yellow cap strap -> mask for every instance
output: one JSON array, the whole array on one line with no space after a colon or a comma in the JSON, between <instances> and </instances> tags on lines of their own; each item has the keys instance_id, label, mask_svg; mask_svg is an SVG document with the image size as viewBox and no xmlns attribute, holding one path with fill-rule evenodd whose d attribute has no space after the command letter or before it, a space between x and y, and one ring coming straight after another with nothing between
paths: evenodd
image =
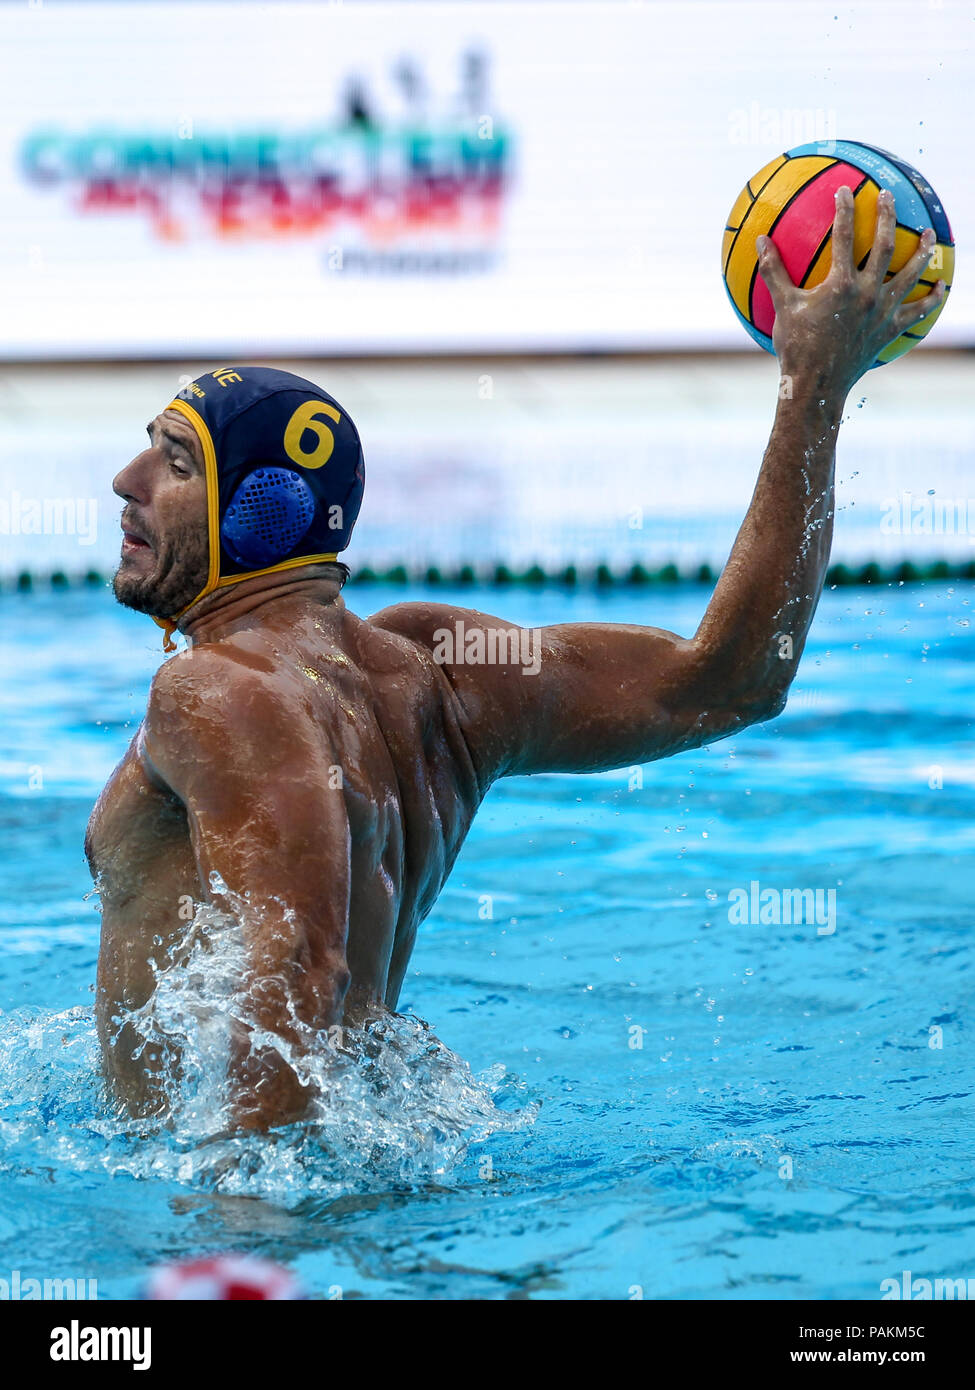
<instances>
[{"instance_id":1,"label":"yellow cap strap","mask_svg":"<svg viewBox=\"0 0 975 1390\"><path fill-rule=\"evenodd\" d=\"M153 617L153 621L164 631L163 648L164 652L169 653L175 652L178 648L172 639L172 635L176 628L176 623L170 620Z\"/></svg>"}]
</instances>

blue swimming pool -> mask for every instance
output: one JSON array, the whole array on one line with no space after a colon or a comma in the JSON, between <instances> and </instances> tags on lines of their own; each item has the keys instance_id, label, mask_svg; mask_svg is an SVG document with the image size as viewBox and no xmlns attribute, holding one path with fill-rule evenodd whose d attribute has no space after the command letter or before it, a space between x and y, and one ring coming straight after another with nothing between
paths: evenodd
<instances>
[{"instance_id":1,"label":"blue swimming pool","mask_svg":"<svg viewBox=\"0 0 975 1390\"><path fill-rule=\"evenodd\" d=\"M93 1075L92 997L98 922L81 850L91 803L137 725L160 649L156 628L97 590L0 598L0 821L0 1275L95 1277L101 1298L132 1297L151 1263L219 1248L255 1251L291 1266L316 1298L878 1298L884 1278L975 1276L973 1051L975 801L973 584L829 591L824 597L788 709L775 723L667 762L593 777L549 776L500 782L489 795L437 908L422 932L400 1004L406 1016L380 1057L347 1066L331 1118L308 1131L236 1144L208 1134L205 1105L173 1136L122 1125L107 1112ZM529 625L598 617L693 631L707 592L682 588L645 594L479 592L465 601ZM347 591L350 606L368 613L404 596L378 587ZM199 1016L177 998L172 1008L193 1029Z\"/></svg>"}]
</instances>

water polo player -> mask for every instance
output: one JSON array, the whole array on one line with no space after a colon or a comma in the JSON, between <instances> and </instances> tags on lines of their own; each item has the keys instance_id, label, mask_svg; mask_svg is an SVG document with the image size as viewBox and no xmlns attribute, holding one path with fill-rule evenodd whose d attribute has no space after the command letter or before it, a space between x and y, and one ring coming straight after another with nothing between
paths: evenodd
<instances>
[{"instance_id":1,"label":"water polo player","mask_svg":"<svg viewBox=\"0 0 975 1390\"><path fill-rule=\"evenodd\" d=\"M150 444L116 477L124 536L115 596L188 641L154 676L144 722L93 810L86 847L104 907L96 1003L107 1078L117 1099L137 1114L161 1109L159 1052L143 1045L132 1014L150 998L157 968L178 969L186 903L211 902L239 917L247 958L239 989L248 1006L233 1025L228 1065L235 1123L257 1129L299 1118L310 1100L300 1076L303 1050L325 1045L334 1025L395 1008L419 924L434 905L485 792L498 777L547 771L597 771L649 761L723 737L782 709L823 584L830 548L836 437L847 392L893 337L934 310L944 289L903 305L927 265L931 239L884 285L894 241L893 205L880 197L876 240L862 271L852 263L853 195L839 191L830 275L811 292L794 287L770 241L759 262L776 310L774 344L785 379L755 492L730 557L696 634L688 639L651 627L580 622L525 632L487 614L429 602L399 604L364 620L349 611L340 594L346 573L336 558L349 544L362 496L363 466L358 434L343 407L317 386L282 371L243 367L204 374L152 422Z\"/></svg>"}]
</instances>

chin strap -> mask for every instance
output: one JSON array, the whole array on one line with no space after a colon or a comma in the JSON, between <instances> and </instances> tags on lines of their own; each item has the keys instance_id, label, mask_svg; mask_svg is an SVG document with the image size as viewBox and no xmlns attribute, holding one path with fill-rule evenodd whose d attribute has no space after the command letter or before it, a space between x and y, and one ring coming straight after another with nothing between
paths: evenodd
<instances>
[{"instance_id":1,"label":"chin strap","mask_svg":"<svg viewBox=\"0 0 975 1390\"><path fill-rule=\"evenodd\" d=\"M176 651L177 647L175 643L172 639L172 635L176 629L176 622L168 619L162 619L153 617L153 621L164 631L163 646L163 650L168 654Z\"/></svg>"}]
</instances>

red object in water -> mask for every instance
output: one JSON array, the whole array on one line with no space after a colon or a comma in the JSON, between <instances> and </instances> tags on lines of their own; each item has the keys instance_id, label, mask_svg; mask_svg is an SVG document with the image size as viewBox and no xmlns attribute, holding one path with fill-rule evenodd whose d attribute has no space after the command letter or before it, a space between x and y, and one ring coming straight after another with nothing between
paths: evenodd
<instances>
[{"instance_id":1,"label":"red object in water","mask_svg":"<svg viewBox=\"0 0 975 1390\"><path fill-rule=\"evenodd\" d=\"M290 1270L258 1257L244 1254L223 1254L215 1256L163 1265L150 1272L144 1295L147 1300L166 1301L298 1300L306 1297L299 1283Z\"/></svg>"}]
</instances>

